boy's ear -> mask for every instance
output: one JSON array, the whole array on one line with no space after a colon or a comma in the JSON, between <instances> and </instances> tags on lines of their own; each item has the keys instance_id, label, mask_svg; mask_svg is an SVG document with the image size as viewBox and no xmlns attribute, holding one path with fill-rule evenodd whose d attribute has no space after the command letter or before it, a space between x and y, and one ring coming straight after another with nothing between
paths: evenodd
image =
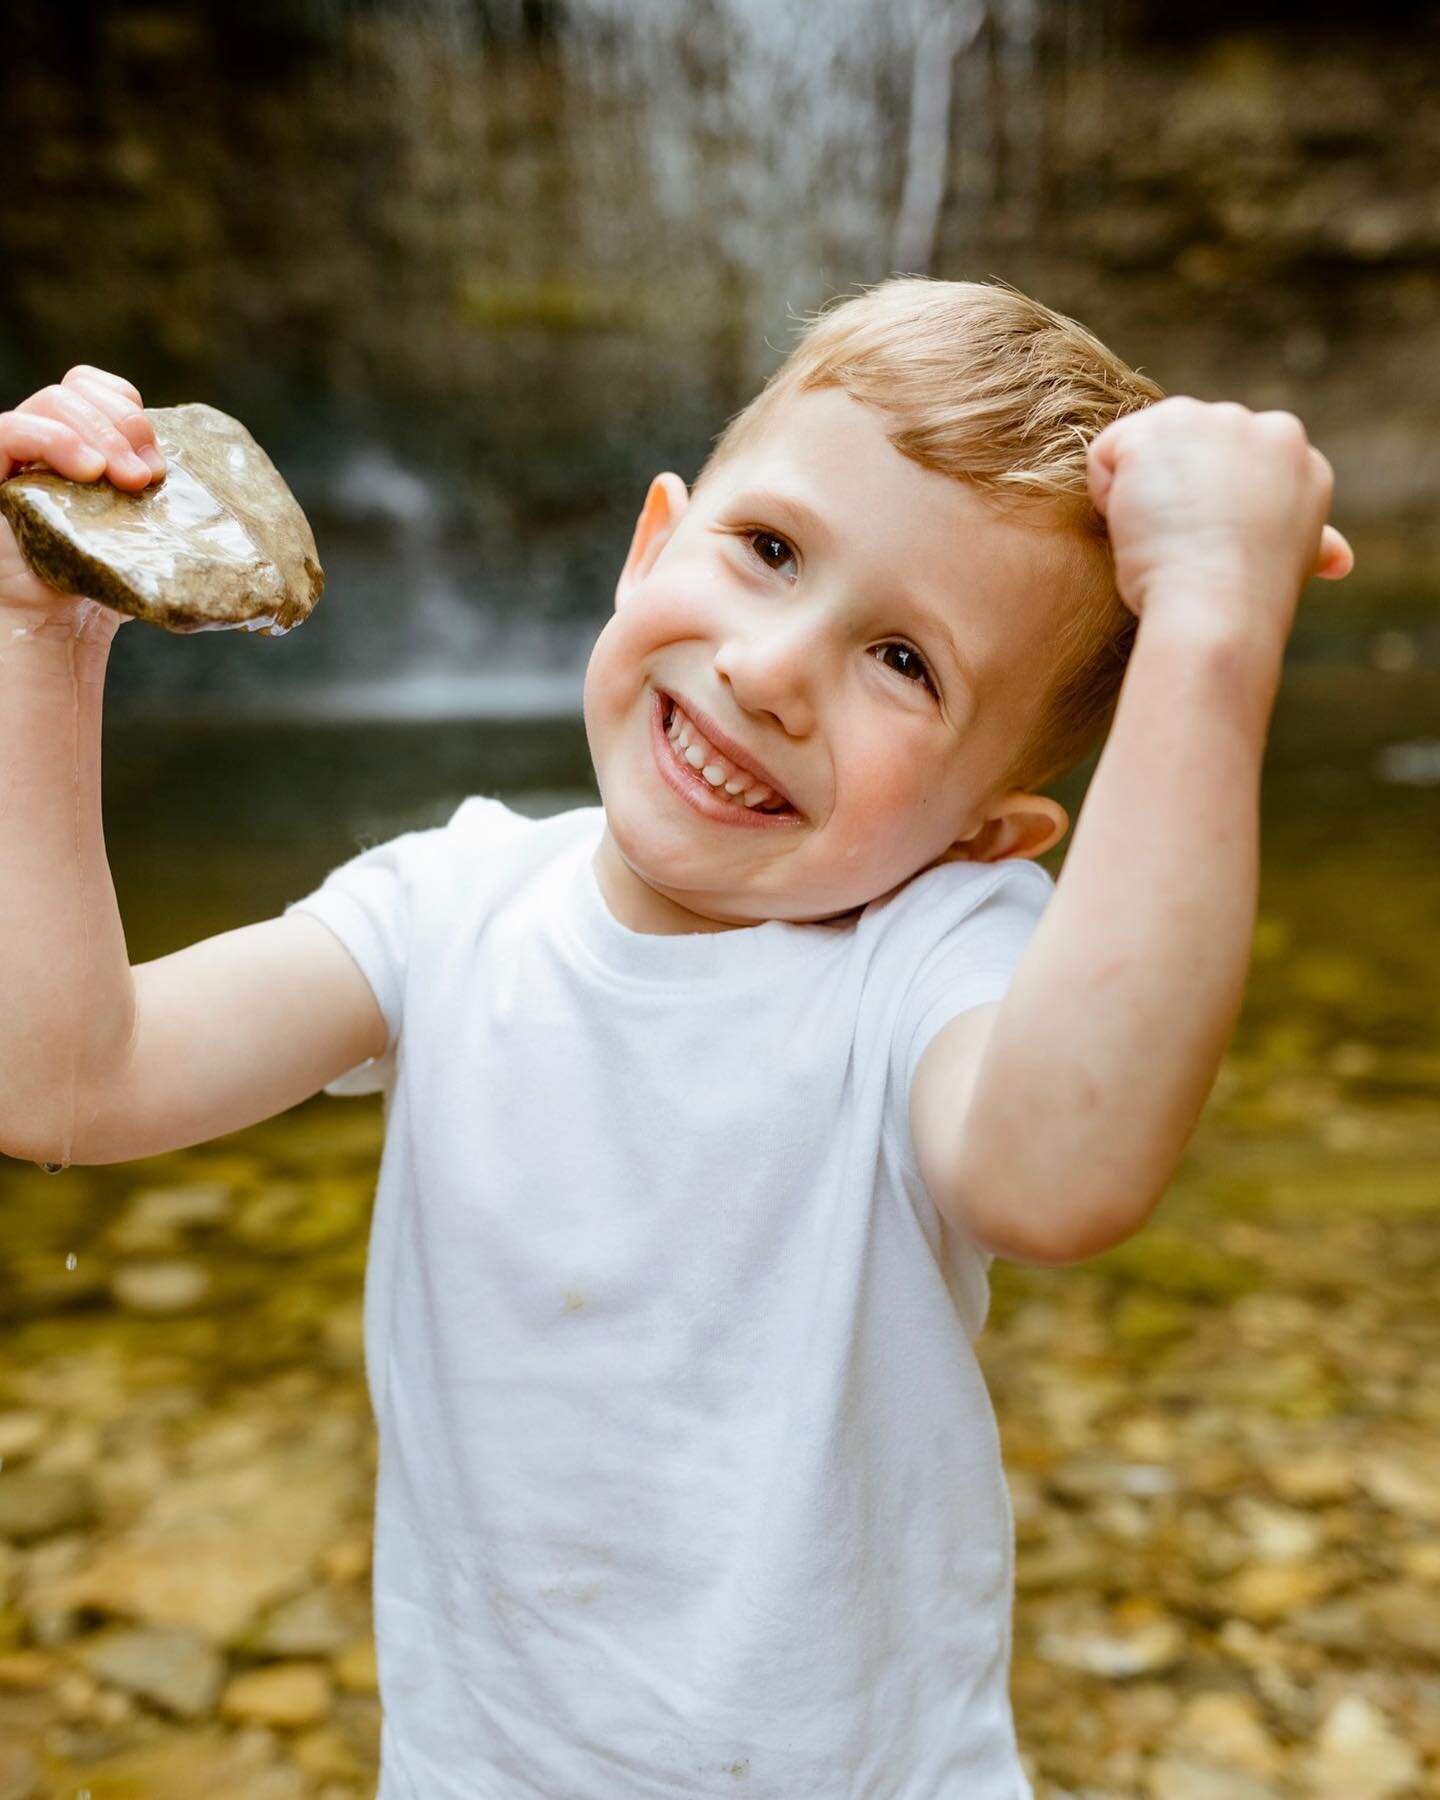
<instances>
[{"instance_id":1,"label":"boy's ear","mask_svg":"<svg viewBox=\"0 0 1440 1800\"><path fill-rule=\"evenodd\" d=\"M991 802L980 824L966 836L956 840L940 861L993 862L1008 858L1036 858L1063 839L1070 822L1067 810L1052 798L1024 791L1011 789Z\"/></svg>"},{"instance_id":2,"label":"boy's ear","mask_svg":"<svg viewBox=\"0 0 1440 1800\"><path fill-rule=\"evenodd\" d=\"M647 575L689 504L689 496L684 483L678 475L668 472L654 476L635 525L629 552L617 583L616 604L623 604L635 586Z\"/></svg>"}]
</instances>

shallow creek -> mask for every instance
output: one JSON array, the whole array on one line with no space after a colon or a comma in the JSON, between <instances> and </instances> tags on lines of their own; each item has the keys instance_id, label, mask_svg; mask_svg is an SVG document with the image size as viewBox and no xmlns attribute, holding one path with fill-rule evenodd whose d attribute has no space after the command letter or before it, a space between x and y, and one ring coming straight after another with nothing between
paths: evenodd
<instances>
[{"instance_id":1,"label":"shallow creek","mask_svg":"<svg viewBox=\"0 0 1440 1800\"><path fill-rule=\"evenodd\" d=\"M1261 914L1249 1000L1215 1096L1169 1200L1147 1233L1079 1270L999 1270L984 1350L1011 1466L1019 1550L1014 1695L1038 1793L1406 1794L1438 1791L1440 1328L1440 675L1312 658L1291 670L1271 742ZM378 1718L366 1591L372 1448L362 1382L359 1312L366 1223L381 1134L378 1102L318 1099L268 1124L171 1157L56 1176L0 1161L0 1793L98 1800L372 1794ZM593 799L580 726L287 729L114 721L106 730L107 838L135 960L277 911L359 844L443 819L467 791L494 792L537 814ZM1349 1785L1314 1785L1337 1767Z\"/></svg>"}]
</instances>

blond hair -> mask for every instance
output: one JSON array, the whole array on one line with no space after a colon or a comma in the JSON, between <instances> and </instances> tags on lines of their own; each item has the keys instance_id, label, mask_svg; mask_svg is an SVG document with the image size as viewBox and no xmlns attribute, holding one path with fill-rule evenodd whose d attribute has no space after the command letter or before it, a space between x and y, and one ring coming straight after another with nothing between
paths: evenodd
<instances>
[{"instance_id":1,"label":"blond hair","mask_svg":"<svg viewBox=\"0 0 1440 1800\"><path fill-rule=\"evenodd\" d=\"M1035 788L1076 765L1102 740L1113 714L1138 622L1116 592L1105 524L1088 496L1087 446L1109 423L1162 397L1159 386L1124 363L1085 328L1002 281L974 282L899 276L833 303L810 317L798 344L755 399L728 423L700 476L757 438L787 399L832 386L884 414L891 445L918 464L971 485L998 507L1022 509L1077 536L1075 605L1062 626L1042 700L1002 785Z\"/></svg>"}]
</instances>

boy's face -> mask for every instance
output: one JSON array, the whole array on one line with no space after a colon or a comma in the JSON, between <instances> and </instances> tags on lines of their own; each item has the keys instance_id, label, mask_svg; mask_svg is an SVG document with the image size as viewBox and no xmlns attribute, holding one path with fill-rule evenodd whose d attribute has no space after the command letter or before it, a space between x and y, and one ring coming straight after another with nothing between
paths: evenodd
<instances>
[{"instance_id":1,"label":"boy's face","mask_svg":"<svg viewBox=\"0 0 1440 1800\"><path fill-rule=\"evenodd\" d=\"M830 388L787 401L756 440L712 468L690 499L676 475L653 482L607 623L594 648L585 677L585 724L607 820L595 872L614 915L635 931L687 933L772 920L813 921L860 907L947 856L988 860L1039 853L1061 838L1069 820L1055 801L998 787L1039 707L1059 622L1075 588L1075 544L1071 534L1000 517L972 489L906 459L887 441L881 416ZM762 764L791 806L770 814L706 780L665 734L672 703L713 723L701 763L733 783ZM713 756L719 733L737 750L729 760Z\"/></svg>"}]
</instances>

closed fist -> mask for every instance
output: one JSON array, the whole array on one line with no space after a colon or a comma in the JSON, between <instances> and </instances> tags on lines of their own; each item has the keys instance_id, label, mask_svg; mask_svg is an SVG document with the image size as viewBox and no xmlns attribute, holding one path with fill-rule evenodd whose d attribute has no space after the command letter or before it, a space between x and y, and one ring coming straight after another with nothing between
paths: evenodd
<instances>
[{"instance_id":1,"label":"closed fist","mask_svg":"<svg viewBox=\"0 0 1440 1800\"><path fill-rule=\"evenodd\" d=\"M1326 522L1335 483L1329 462L1310 443L1300 419L1284 411L1253 412L1238 404L1174 396L1119 419L1096 437L1089 447L1089 486L1093 502L1107 521L1119 592L1125 604L1142 617L1148 606L1203 608L1212 618L1245 630L1288 633L1301 586L1308 575L1337 580L1350 572L1354 558L1346 539Z\"/></svg>"}]
</instances>

